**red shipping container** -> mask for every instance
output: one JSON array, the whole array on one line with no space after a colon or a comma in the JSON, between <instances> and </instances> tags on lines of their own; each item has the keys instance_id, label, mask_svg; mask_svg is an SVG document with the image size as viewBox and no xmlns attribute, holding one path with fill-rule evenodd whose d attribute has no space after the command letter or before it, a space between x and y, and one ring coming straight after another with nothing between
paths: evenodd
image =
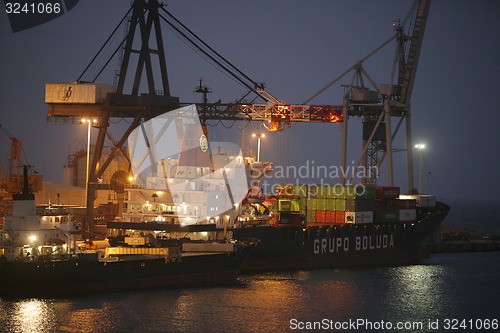
<instances>
[{"instance_id":1,"label":"red shipping container","mask_svg":"<svg viewBox=\"0 0 500 333\"><path fill-rule=\"evenodd\" d=\"M340 223L344 224L345 222L345 212L343 211L335 211L335 223Z\"/></svg>"},{"instance_id":2,"label":"red shipping container","mask_svg":"<svg viewBox=\"0 0 500 333\"><path fill-rule=\"evenodd\" d=\"M417 204L417 201L414 199L399 199L399 209L415 209Z\"/></svg>"},{"instance_id":3,"label":"red shipping container","mask_svg":"<svg viewBox=\"0 0 500 333\"><path fill-rule=\"evenodd\" d=\"M379 199L383 199L398 198L400 194L400 188L398 187L376 187L376 198Z\"/></svg>"},{"instance_id":4,"label":"red shipping container","mask_svg":"<svg viewBox=\"0 0 500 333\"><path fill-rule=\"evenodd\" d=\"M330 223L334 223L335 221L335 211L331 210L326 210L328 211L325 211L326 216L325 219L326 217L326 222Z\"/></svg>"},{"instance_id":5,"label":"red shipping container","mask_svg":"<svg viewBox=\"0 0 500 333\"><path fill-rule=\"evenodd\" d=\"M326 222L326 211L322 210L316 210L316 222Z\"/></svg>"}]
</instances>

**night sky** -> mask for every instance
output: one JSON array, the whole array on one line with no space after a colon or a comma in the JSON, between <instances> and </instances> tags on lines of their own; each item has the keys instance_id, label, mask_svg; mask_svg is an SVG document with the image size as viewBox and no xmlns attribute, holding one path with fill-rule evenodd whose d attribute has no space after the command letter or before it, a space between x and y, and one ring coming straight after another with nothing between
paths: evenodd
<instances>
[{"instance_id":1,"label":"night sky","mask_svg":"<svg viewBox=\"0 0 500 333\"><path fill-rule=\"evenodd\" d=\"M497 194L500 187L498 171L500 163L500 111L498 107L500 64L500 2L495 0L434 0L431 6L412 99L413 133L415 143L424 142L427 147L424 159L424 191L435 193L441 200L460 199L500 201ZM265 82L268 90L279 99L291 104L301 104L320 89L394 34L391 20L405 17L413 1L390 0L372 1L267 0L241 1L228 0L206 1L197 0L187 1L165 1L169 11L221 54L257 82ZM1 88L0 123L22 142L30 163L49 181L62 182L62 167L67 161L67 154L86 146L86 127L82 125L47 124L47 107L44 101L45 83L74 82L129 8L130 1L116 0L84 0L66 14L52 21L28 30L12 33L5 11L0 12L0 66ZM192 92L200 79L211 88L210 101L232 102L244 94L247 90L201 57L164 25L164 36L171 93L183 102L200 102L202 97ZM333 124L297 124L282 132L269 134L262 142L262 160L269 160L278 165L305 165L307 161L320 165L340 165L341 126ZM365 68L378 84L389 81L395 45L391 45L365 63ZM234 124L226 123L209 129L212 140L240 141L243 123L236 123L231 130L224 128ZM357 160L361 148L360 119L351 119L350 141L348 161ZM342 105L342 87L336 85L314 100L314 104ZM405 158L402 153L395 156L396 182L406 191ZM98 79L99 83L114 83L114 71L119 69L119 59L113 59L107 69ZM252 132L265 130L257 123L251 123L245 131L244 148L256 148L256 140L250 137ZM0 160L4 168L8 167L8 139L0 133ZM399 135L393 147L403 148L403 136ZM418 182L418 155L415 155L415 182ZM339 84L348 83L348 77ZM123 28L118 35L124 37Z\"/></svg>"}]
</instances>

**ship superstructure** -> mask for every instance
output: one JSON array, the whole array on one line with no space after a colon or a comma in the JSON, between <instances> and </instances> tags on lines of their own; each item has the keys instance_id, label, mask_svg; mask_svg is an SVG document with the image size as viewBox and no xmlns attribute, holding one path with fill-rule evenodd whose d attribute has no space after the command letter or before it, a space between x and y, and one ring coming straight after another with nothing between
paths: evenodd
<instances>
[{"instance_id":1,"label":"ship superstructure","mask_svg":"<svg viewBox=\"0 0 500 333\"><path fill-rule=\"evenodd\" d=\"M72 216L61 207L36 207L34 194L31 192L28 181L28 166L24 166L24 186L21 193L13 194L13 209L12 214L6 216L0 235L0 254L11 260L18 258L28 257L38 255L65 255L75 251L76 245L76 235L80 233L79 229L79 225L72 217Z\"/></svg>"}]
</instances>

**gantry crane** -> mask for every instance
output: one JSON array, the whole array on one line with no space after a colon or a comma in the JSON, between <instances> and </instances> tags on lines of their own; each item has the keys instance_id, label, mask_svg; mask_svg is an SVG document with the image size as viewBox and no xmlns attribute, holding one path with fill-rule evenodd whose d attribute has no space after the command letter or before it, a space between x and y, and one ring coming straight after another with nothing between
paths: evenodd
<instances>
[{"instance_id":1,"label":"gantry crane","mask_svg":"<svg viewBox=\"0 0 500 333\"><path fill-rule=\"evenodd\" d=\"M361 155L355 167L362 165L365 170L374 170L364 173L371 176L360 181L374 183L383 161L387 158L388 176L388 185L393 186L392 142L404 122L406 129L406 147L408 170L408 189L411 193L414 189L413 174L411 119L411 98L431 0L417 0L414 4L404 22L397 20L392 23L395 34L300 105L287 105L272 97L266 98L267 104L222 104L218 103L197 105L201 119L251 120L264 121L270 131L280 130L295 122L342 122L342 149L341 166L343 170L347 170L348 123L350 117L363 117L363 146ZM395 41L397 45L389 83L377 85L363 66L364 62L386 46ZM311 101L352 72L351 80L346 86L342 105L319 106L311 105ZM395 129L392 129L392 118L398 119ZM353 179L341 178L342 183L349 182ZM258 90L257 93L265 96L265 91ZM371 88L366 85L365 81L371 84Z\"/></svg>"},{"instance_id":2,"label":"gantry crane","mask_svg":"<svg viewBox=\"0 0 500 333\"><path fill-rule=\"evenodd\" d=\"M396 34L374 51L362 59L304 103L295 105L282 102L266 91L263 84L255 82L210 47L172 15L156 0L135 0L120 24L132 13L129 30L124 41L124 54L115 91L95 84L96 77L89 83L83 82L80 76L75 84L47 85L46 99L49 121L73 122L77 119L91 117L100 119L97 126L99 130L88 182L87 209L87 221L83 231L90 236L93 232L93 205L96 189L109 189L109 184L100 184L99 179L115 155L121 152L128 158L124 145L129 134L144 121L184 105L179 99L170 95L165 56L160 24L160 19L212 61L261 99L261 103L244 103L243 99L234 103L209 103L205 97L204 102L196 105L202 123L212 120L239 120L262 121L269 131L279 131L297 122L324 123L343 123L342 166L346 168L348 118L354 116L363 116L366 129L362 161L366 167L368 150L383 143L389 167L389 184L392 184L392 141L402 120L406 119L408 150L408 171L412 174L410 106L410 99L430 0L419 0L410 34L405 34L401 26L395 25ZM363 62L380 49L395 40L399 43L393 69L393 82L378 87L363 68ZM354 75L346 90L343 105L314 105L309 102L352 71ZM112 138L108 133L111 118L132 118L131 124L118 141L110 140L115 148L106 161L100 162L106 138ZM131 93L125 94L125 82L130 59L133 54L139 54ZM162 90L156 89L151 59L152 55L158 57ZM148 92L139 96L139 89L144 68L146 73ZM391 117L401 118L395 132L391 131ZM134 48L134 38L138 28L140 36L140 48ZM373 90L364 86L364 77L373 85ZM81 98L88 89L92 91L90 99ZM149 44L153 29L156 45ZM409 187L413 188L413 177L409 176ZM374 162L379 166L383 159L379 159ZM411 40L409 50L405 49ZM386 126L382 135L380 129Z\"/></svg>"}]
</instances>

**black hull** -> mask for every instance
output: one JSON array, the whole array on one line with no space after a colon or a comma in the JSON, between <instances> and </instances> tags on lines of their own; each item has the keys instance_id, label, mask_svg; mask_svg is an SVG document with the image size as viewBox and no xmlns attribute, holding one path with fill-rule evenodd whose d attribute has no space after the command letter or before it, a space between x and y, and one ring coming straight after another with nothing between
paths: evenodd
<instances>
[{"instance_id":1,"label":"black hull","mask_svg":"<svg viewBox=\"0 0 500 333\"><path fill-rule=\"evenodd\" d=\"M181 262L167 262L163 259L151 259L103 263L103 262L75 259L61 261L19 262L5 262L0 264L0 295L12 297L63 297L108 292L138 291L142 290L164 288L201 287L235 283L243 263L255 248L255 244L250 244L231 254L224 253L218 254L200 255L183 257Z\"/></svg>"},{"instance_id":2,"label":"black hull","mask_svg":"<svg viewBox=\"0 0 500 333\"><path fill-rule=\"evenodd\" d=\"M408 223L388 223L380 225L347 225L335 227L309 227L305 230L301 227L258 227L234 229L234 238L254 237L261 240L255 250L242 267L242 272L329 268L364 266L387 266L409 264L417 260L420 246L433 232L437 230L449 211L449 206L439 202L434 210L423 212L424 216L418 222Z\"/></svg>"}]
</instances>

